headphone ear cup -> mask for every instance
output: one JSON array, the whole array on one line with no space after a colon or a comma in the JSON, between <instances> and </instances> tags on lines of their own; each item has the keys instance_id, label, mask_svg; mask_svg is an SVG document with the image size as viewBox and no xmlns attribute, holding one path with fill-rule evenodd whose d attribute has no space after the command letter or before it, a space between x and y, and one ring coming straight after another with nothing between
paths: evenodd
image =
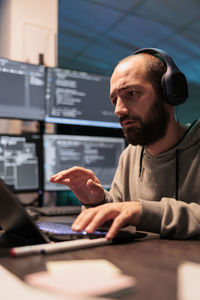
<instances>
[{"instance_id":1,"label":"headphone ear cup","mask_svg":"<svg viewBox=\"0 0 200 300\"><path fill-rule=\"evenodd\" d=\"M185 102L185 101L188 97L188 88L187 81L185 76L182 72L175 70L171 75L171 82L173 94L173 105L179 105Z\"/></svg>"},{"instance_id":2,"label":"headphone ear cup","mask_svg":"<svg viewBox=\"0 0 200 300\"><path fill-rule=\"evenodd\" d=\"M160 86L161 86L162 95L166 103L167 103L174 106L184 103L188 96L188 88L187 81L184 74L178 70L168 70L161 78Z\"/></svg>"},{"instance_id":3,"label":"headphone ear cup","mask_svg":"<svg viewBox=\"0 0 200 300\"><path fill-rule=\"evenodd\" d=\"M154 56L155 56L161 60L166 64L167 69L165 73L163 75L160 82L161 92L161 93L164 98L165 102L172 106L179 105L185 102L185 101L188 97L188 86L187 81L185 76L178 68L171 57L164 51L160 49L154 48L144 48L137 51L136 51L131 55L133 55L141 53L148 53Z\"/></svg>"},{"instance_id":4,"label":"headphone ear cup","mask_svg":"<svg viewBox=\"0 0 200 300\"><path fill-rule=\"evenodd\" d=\"M163 83L165 91L165 99L168 104L175 106L184 103L188 96L188 88L187 81L184 74L178 70L176 69L172 70L168 69L168 71L164 74L163 78L164 78Z\"/></svg>"}]
</instances>

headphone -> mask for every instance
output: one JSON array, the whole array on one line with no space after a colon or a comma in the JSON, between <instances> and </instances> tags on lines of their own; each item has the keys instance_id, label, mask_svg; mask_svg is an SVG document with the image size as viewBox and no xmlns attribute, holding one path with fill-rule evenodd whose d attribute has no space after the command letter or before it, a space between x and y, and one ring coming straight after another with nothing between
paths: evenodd
<instances>
[{"instance_id":1,"label":"headphone","mask_svg":"<svg viewBox=\"0 0 200 300\"><path fill-rule=\"evenodd\" d=\"M184 103L188 96L188 86L187 81L185 76L178 68L171 57L164 51L160 49L154 48L143 48L131 54L133 55L141 53L147 53L153 55L157 57L165 63L167 69L166 70L161 79L161 87L164 98L167 103L174 106Z\"/></svg>"}]
</instances>

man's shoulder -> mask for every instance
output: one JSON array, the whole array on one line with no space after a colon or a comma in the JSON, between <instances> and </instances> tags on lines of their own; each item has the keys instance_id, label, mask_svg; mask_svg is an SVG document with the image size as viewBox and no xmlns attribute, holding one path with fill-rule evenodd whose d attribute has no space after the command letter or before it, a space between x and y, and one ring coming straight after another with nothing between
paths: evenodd
<instances>
[{"instance_id":1,"label":"man's shoulder","mask_svg":"<svg viewBox=\"0 0 200 300\"><path fill-rule=\"evenodd\" d=\"M142 147L138 145L134 146L130 144L123 150L121 157L122 156L123 158L131 156L136 156L141 154L143 147Z\"/></svg>"}]
</instances>

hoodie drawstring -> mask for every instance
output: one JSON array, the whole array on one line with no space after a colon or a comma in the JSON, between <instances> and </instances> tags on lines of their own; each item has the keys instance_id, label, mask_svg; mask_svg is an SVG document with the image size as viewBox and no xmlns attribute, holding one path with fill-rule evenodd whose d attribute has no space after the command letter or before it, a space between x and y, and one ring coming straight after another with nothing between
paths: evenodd
<instances>
[{"instance_id":1,"label":"hoodie drawstring","mask_svg":"<svg viewBox=\"0 0 200 300\"><path fill-rule=\"evenodd\" d=\"M142 164L144 151L144 147L142 147L140 158L140 162L139 173L139 178L141 176L142 168Z\"/></svg>"},{"instance_id":2,"label":"hoodie drawstring","mask_svg":"<svg viewBox=\"0 0 200 300\"><path fill-rule=\"evenodd\" d=\"M176 200L180 199L179 198L179 149L176 149Z\"/></svg>"}]
</instances>

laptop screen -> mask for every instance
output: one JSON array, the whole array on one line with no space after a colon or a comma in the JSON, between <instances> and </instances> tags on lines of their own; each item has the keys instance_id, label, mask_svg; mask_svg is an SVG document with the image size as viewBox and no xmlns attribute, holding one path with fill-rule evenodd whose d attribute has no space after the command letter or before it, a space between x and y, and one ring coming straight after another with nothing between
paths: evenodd
<instances>
[{"instance_id":1,"label":"laptop screen","mask_svg":"<svg viewBox=\"0 0 200 300\"><path fill-rule=\"evenodd\" d=\"M18 240L18 245L30 245L42 243L46 243L49 241L39 230L35 224L31 219L22 206L19 201L13 193L11 193L7 186L4 183L0 178L0 225L5 232L11 236L16 237L16 243ZM12 242L12 240L9 241Z\"/></svg>"}]
</instances>

